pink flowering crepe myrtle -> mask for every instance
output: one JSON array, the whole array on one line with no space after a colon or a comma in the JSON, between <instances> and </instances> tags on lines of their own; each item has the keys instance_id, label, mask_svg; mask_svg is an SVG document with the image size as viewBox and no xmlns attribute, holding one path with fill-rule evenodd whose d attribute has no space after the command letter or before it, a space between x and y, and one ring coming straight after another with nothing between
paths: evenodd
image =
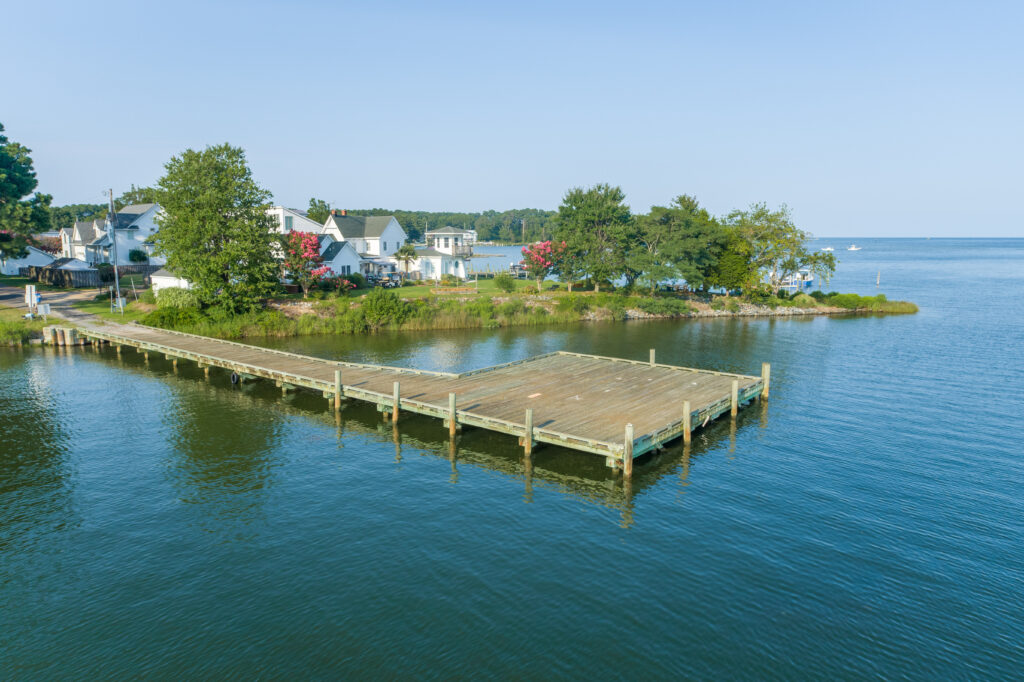
<instances>
[{"instance_id":1,"label":"pink flowering crepe myrtle","mask_svg":"<svg viewBox=\"0 0 1024 682\"><path fill-rule=\"evenodd\" d=\"M323 279L330 278L333 274L331 268L323 263L319 250L320 246L316 234L295 231L288 234L286 253L284 261L285 269L295 282L301 286L305 297L313 284Z\"/></svg>"},{"instance_id":2,"label":"pink flowering crepe myrtle","mask_svg":"<svg viewBox=\"0 0 1024 682\"><path fill-rule=\"evenodd\" d=\"M552 246L551 240L533 243L521 249L524 256L524 264L527 271L537 282L538 291L541 291L543 279L550 275L554 268L558 259L564 251L566 244L563 240L559 245Z\"/></svg>"}]
</instances>

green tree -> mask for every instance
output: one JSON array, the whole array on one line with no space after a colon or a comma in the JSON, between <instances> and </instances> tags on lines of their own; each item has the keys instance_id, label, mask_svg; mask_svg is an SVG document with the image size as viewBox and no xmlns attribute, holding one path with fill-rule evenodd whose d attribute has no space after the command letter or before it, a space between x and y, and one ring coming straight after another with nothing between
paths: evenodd
<instances>
[{"instance_id":1,"label":"green tree","mask_svg":"<svg viewBox=\"0 0 1024 682\"><path fill-rule=\"evenodd\" d=\"M23 257L29 244L33 243L33 235L47 230L50 224L49 209L52 196L33 192L38 184L29 149L16 142L12 142L3 134L4 126L0 123L0 260Z\"/></svg>"},{"instance_id":2,"label":"green tree","mask_svg":"<svg viewBox=\"0 0 1024 682\"><path fill-rule=\"evenodd\" d=\"M730 213L726 220L746 242L751 266L773 294L777 294L783 280L807 267L827 281L835 271L836 262L833 254L809 250L807 244L813 238L810 234L796 227L788 207L784 204L777 210L770 210L764 202L751 205L747 211L736 210Z\"/></svg>"},{"instance_id":3,"label":"green tree","mask_svg":"<svg viewBox=\"0 0 1024 682\"><path fill-rule=\"evenodd\" d=\"M727 235L723 226L700 205L696 198L689 195L678 195L668 207L653 206L650 213L638 221L638 231L632 242L638 246L633 252L633 260L639 260L639 268L643 273L643 279L653 288L659 282L672 277L683 278L691 288L703 288L707 286L708 277L727 241Z\"/></svg>"},{"instance_id":4,"label":"green tree","mask_svg":"<svg viewBox=\"0 0 1024 682\"><path fill-rule=\"evenodd\" d=\"M321 224L325 224L330 214L330 205L325 201L320 199L310 198L306 216L313 221Z\"/></svg>"},{"instance_id":5,"label":"green tree","mask_svg":"<svg viewBox=\"0 0 1024 682\"><path fill-rule=\"evenodd\" d=\"M272 256L272 247L281 248L274 227L274 219L266 212L270 205L271 193L259 186L253 178L242 149L223 144L198 151L188 149L165 164L166 174L159 180L157 198L165 213L158 220L160 228L154 240L158 254L166 256L168 268L192 282L200 301L205 305L218 305L231 312L251 311L258 308L275 287L278 267Z\"/></svg>"},{"instance_id":6,"label":"green tree","mask_svg":"<svg viewBox=\"0 0 1024 682\"><path fill-rule=\"evenodd\" d=\"M157 189L152 187L136 187L133 183L129 189L114 200L115 209L119 210L127 206L136 204L159 203L157 200Z\"/></svg>"},{"instance_id":7,"label":"green tree","mask_svg":"<svg viewBox=\"0 0 1024 682\"><path fill-rule=\"evenodd\" d=\"M558 211L556 239L567 243L557 268L558 273L564 277L575 278L576 268L591 278L596 292L601 282L617 279L625 270L624 254L629 247L632 218L629 207L624 204L625 195L621 188L603 184L598 184L588 189L578 187L570 189L564 197Z\"/></svg>"},{"instance_id":8,"label":"green tree","mask_svg":"<svg viewBox=\"0 0 1024 682\"><path fill-rule=\"evenodd\" d=\"M709 286L724 288L727 293L733 290L740 290L749 289L758 285L758 273L751 261L749 243L734 229L726 228L726 237L725 244L714 265L710 270L706 282Z\"/></svg>"}]
</instances>

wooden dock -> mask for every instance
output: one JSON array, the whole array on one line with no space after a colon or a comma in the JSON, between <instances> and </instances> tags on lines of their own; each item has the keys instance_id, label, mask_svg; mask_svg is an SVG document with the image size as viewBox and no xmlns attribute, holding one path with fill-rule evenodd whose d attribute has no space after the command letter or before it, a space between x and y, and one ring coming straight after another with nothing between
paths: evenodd
<instances>
[{"instance_id":1,"label":"wooden dock","mask_svg":"<svg viewBox=\"0 0 1024 682\"><path fill-rule=\"evenodd\" d=\"M80 334L90 340L110 343L120 354L122 347L164 355L176 363L180 359L194 361L207 370L214 366L232 372L232 380L273 379L285 391L301 388L319 391L339 409L346 398L376 403L379 410L396 422L402 411L442 418L452 434L464 425L517 436L528 455L538 443L549 443L606 457L606 463L631 477L634 459L678 437L689 443L692 431L728 411L733 417L745 402L768 395L769 365L763 364L761 377L656 364L653 349L648 362L587 355L560 351L460 374L334 361L238 343L136 325L111 325L81 328Z\"/></svg>"}]
</instances>

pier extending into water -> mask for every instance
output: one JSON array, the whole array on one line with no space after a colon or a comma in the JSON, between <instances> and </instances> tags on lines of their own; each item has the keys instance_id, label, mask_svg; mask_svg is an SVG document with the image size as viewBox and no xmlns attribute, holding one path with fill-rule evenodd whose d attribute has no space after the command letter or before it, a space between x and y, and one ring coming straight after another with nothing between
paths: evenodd
<instances>
[{"instance_id":1,"label":"pier extending into water","mask_svg":"<svg viewBox=\"0 0 1024 682\"><path fill-rule=\"evenodd\" d=\"M653 348L647 362L559 351L514 362L460 373L449 373L328 360L233 342L137 325L82 327L77 334L94 342L109 342L119 354L125 346L144 354L159 353L176 363L181 359L197 362L207 373L214 367L232 371L232 381L273 380L284 392L301 388L318 391L339 410L347 398L375 403L387 418L397 421L403 411L444 419L451 435L464 426L481 428L518 437L527 455L541 442L604 456L608 465L631 477L634 459L679 437L688 443L694 430L728 411L734 418L743 403L768 396L770 365L763 363L761 377L657 364Z\"/></svg>"}]
</instances>

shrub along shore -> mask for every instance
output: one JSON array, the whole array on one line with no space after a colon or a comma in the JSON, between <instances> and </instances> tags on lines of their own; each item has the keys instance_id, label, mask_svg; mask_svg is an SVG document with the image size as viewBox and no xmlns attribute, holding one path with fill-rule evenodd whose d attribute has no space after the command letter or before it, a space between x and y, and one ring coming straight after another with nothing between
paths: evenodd
<instances>
[{"instance_id":1,"label":"shrub along shore","mask_svg":"<svg viewBox=\"0 0 1024 682\"><path fill-rule=\"evenodd\" d=\"M866 297L855 294L822 293L753 297L743 297L693 294L645 296L611 292L568 293L559 291L541 293L438 295L405 298L396 291L377 288L362 297L334 296L314 301L271 300L265 309L253 313L227 314L215 307L202 310L181 293L162 294L159 306L138 320L143 324L217 338L235 339L253 336L290 336L324 334L358 334L389 330L431 330L553 325L605 320L664 319L741 316L779 316L864 313L915 313L918 307L912 303L887 300L884 295Z\"/></svg>"}]
</instances>

